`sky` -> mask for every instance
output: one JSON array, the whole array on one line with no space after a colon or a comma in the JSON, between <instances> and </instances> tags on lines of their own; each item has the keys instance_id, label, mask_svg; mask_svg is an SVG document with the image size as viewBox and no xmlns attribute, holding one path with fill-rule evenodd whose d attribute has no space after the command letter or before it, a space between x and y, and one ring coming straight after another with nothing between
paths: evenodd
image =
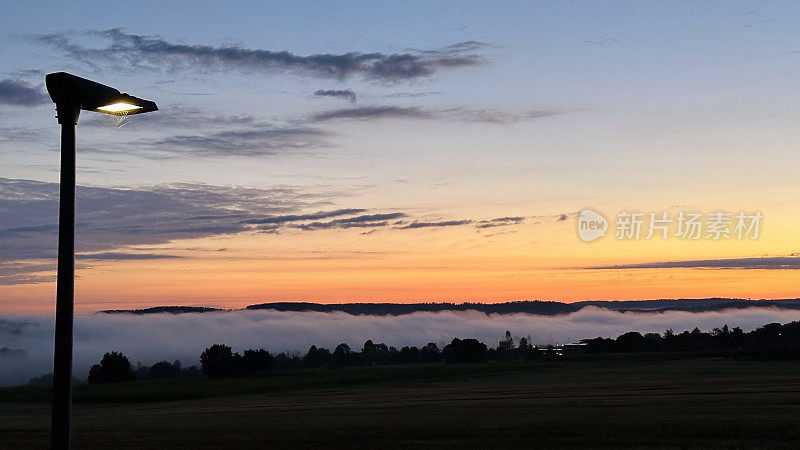
<instances>
[{"instance_id":1,"label":"sky","mask_svg":"<svg viewBox=\"0 0 800 450\"><path fill-rule=\"evenodd\" d=\"M800 91L796 87L800 65L800 6L794 2L411 2L391 4L368 2L197 2L165 5L161 2L87 2L6 4L0 27L0 313L46 313L54 310L59 168L59 127L43 83L45 74L63 70L156 102L160 111L124 118L82 111L78 127L76 310L80 312L161 305L203 305L233 308L269 301L379 302L557 300L561 301L707 297L798 298L800 187L796 168L800 162ZM580 231L581 211L591 210L606 222L606 233L587 243ZM697 240L682 235L678 218L696 214L701 227ZM638 239L625 220L643 219ZM647 238L656 217L666 229ZM746 226L737 236L738 215Z\"/></svg>"}]
</instances>

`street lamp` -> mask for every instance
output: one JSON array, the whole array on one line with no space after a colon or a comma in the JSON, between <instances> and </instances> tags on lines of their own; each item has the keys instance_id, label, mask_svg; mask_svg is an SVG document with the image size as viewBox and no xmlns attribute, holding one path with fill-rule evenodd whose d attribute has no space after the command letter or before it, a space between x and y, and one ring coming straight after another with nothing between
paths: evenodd
<instances>
[{"instance_id":1,"label":"street lamp","mask_svg":"<svg viewBox=\"0 0 800 450\"><path fill-rule=\"evenodd\" d=\"M73 331L74 281L74 262L76 130L80 109L116 115L138 114L158 110L154 102L124 94L113 88L63 72L46 74L46 86L49 94L56 107L58 123L62 125L58 253L57 286L53 388L53 403L51 429L51 447L55 449L68 449L70 445L70 421Z\"/></svg>"}]
</instances>

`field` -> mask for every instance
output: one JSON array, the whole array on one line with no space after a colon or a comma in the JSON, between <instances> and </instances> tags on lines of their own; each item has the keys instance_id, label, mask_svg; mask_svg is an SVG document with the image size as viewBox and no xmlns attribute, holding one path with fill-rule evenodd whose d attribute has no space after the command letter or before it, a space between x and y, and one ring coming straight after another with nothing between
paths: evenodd
<instances>
[{"instance_id":1,"label":"field","mask_svg":"<svg viewBox=\"0 0 800 450\"><path fill-rule=\"evenodd\" d=\"M777 448L800 447L800 361L742 361L712 358L689 359L651 355L604 356L559 362L525 362L452 365L383 366L328 370L279 372L260 378L133 383L109 386L77 386L75 392L73 439L75 448L265 447L513 447ZM36 388L0 388L0 448L32 448L48 446L49 412L46 389Z\"/></svg>"}]
</instances>

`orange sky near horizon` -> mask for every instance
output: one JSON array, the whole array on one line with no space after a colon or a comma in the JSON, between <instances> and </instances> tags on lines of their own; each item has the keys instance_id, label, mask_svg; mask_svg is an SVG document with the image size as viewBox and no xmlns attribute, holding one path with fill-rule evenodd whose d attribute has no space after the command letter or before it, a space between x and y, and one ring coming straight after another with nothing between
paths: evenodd
<instances>
[{"instance_id":1,"label":"orange sky near horizon","mask_svg":"<svg viewBox=\"0 0 800 450\"><path fill-rule=\"evenodd\" d=\"M754 255L789 255L784 243L794 235L793 221L768 221L758 240L695 241L661 240L618 241L611 230L598 242L586 243L579 241L574 219L564 221L550 220L531 225L521 224L489 238L471 226L397 233L382 230L366 237L353 230L326 230L309 233L266 234L250 233L173 242L159 246L148 246L147 251L176 256L168 259L118 261L79 261L76 283L76 312L91 312L103 309L130 309L164 305L196 305L235 308L257 303L283 301L304 301L326 303L359 302L498 302L524 300L550 300L568 302L587 300L624 300L721 297L767 299L799 297L796 270L688 268L590 269L597 266L680 260L739 258ZM0 298L6 312L52 312L55 292L54 282L4 286Z\"/></svg>"}]
</instances>

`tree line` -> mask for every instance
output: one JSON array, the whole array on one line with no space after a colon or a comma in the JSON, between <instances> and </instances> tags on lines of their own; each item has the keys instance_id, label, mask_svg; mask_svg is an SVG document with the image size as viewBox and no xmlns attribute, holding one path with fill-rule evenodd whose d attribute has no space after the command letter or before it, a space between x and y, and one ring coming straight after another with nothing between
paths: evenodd
<instances>
[{"instance_id":1,"label":"tree line","mask_svg":"<svg viewBox=\"0 0 800 450\"><path fill-rule=\"evenodd\" d=\"M730 328L726 324L721 328L715 328L710 332L702 332L698 328L680 333L675 333L670 328L662 334L630 332L621 335L614 339L600 337L580 341L585 344L584 353L661 352L679 351L684 352L714 352L723 356L779 359L800 358L800 322L792 322L785 324L771 323L746 333L739 327Z\"/></svg>"},{"instance_id":2,"label":"tree line","mask_svg":"<svg viewBox=\"0 0 800 450\"><path fill-rule=\"evenodd\" d=\"M225 344L215 344L203 350L200 356L201 367L182 368L180 361L173 362L161 361L148 367L140 365L134 369L125 355L117 352L106 353L100 362L90 368L87 382L91 384L153 379L188 378L204 376L211 378L223 378L264 374L273 369L309 369L400 364L414 364L443 362L448 364L485 362L490 361L560 359L565 357L565 349L551 346L538 347L532 345L526 337L514 342L507 331L506 339L500 341L497 347L491 348L476 339L454 339L440 350L437 344L432 342L420 347L413 346L395 347L367 340L360 350L353 350L347 343L341 343L332 350L312 345L304 355L282 352L274 356L262 348L245 350L241 355ZM585 339L576 347L581 353L686 352L711 352L730 357L800 359L800 321L784 324L772 323L746 333L738 327L731 329L726 325L704 333L697 328L677 334L668 328L663 334L628 332L614 338Z\"/></svg>"},{"instance_id":3,"label":"tree line","mask_svg":"<svg viewBox=\"0 0 800 450\"><path fill-rule=\"evenodd\" d=\"M287 369L384 365L392 364L447 363L487 362L488 349L486 345L476 339L455 339L440 350L437 344L432 342L420 347L413 346L395 347L367 340L359 351L352 350L347 343L341 343L332 351L326 348L312 345L304 355L281 353L274 356L264 349L249 349L240 354L232 351L232 347L222 344L215 344L203 350L200 356L201 368L192 366L183 370L179 360L172 363L161 361L149 367L139 366L135 370L126 356L118 352L107 352L99 363L91 366L87 380L88 384L97 384L151 379L192 378L202 374L210 378L223 378L263 374L274 368Z\"/></svg>"}]
</instances>

